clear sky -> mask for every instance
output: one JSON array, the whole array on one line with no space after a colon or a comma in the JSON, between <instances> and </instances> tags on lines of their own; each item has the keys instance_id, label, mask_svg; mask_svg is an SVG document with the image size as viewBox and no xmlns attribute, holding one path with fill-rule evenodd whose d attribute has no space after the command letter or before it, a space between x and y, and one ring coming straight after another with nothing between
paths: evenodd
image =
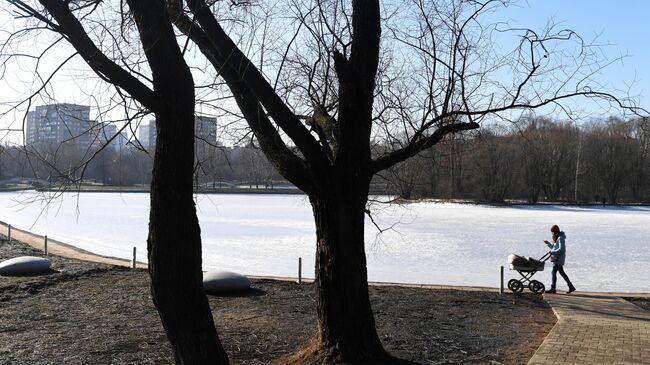
<instances>
[{"instance_id":1,"label":"clear sky","mask_svg":"<svg viewBox=\"0 0 650 365\"><path fill-rule=\"evenodd\" d=\"M489 15L488 21L509 21L511 26L538 29L543 29L550 19L560 28L568 28L576 31L589 43L602 44L601 50L605 59L614 60L623 57L606 68L598 77L609 90L616 89L620 91L619 95L628 93L639 100L646 109L650 109L650 32L648 25L650 10L650 0L522 0L518 4ZM92 75L83 76L83 70L88 68L81 62L72 62L55 80L51 93L58 101L92 105L94 100L88 95L98 89L96 87L83 85L94 84ZM28 94L28 84L13 82L7 85L6 80L16 80L27 71L23 67L22 71L8 68L4 74L5 80L0 80L0 107L5 108L8 102L18 100L23 96ZM5 128L10 125L14 128L20 127L23 111L16 113L12 113L0 119L0 127ZM13 28L12 19L6 11L7 7L6 3L0 7L0 31L9 31ZM71 53L69 49L58 54L59 62ZM23 138L17 138L18 133L12 133L11 142L17 142ZM88 90L85 94L74 91L82 87ZM3 142L8 141L4 132L0 136ZM91 111L92 118L96 111Z\"/></svg>"},{"instance_id":2,"label":"clear sky","mask_svg":"<svg viewBox=\"0 0 650 365\"><path fill-rule=\"evenodd\" d=\"M601 49L606 59L613 60L623 58L607 67L599 78L614 88L627 92L632 96L639 96L641 105L650 110L650 0L527 0L490 16L500 19L508 19L512 25L530 28L543 28L550 19L561 29L566 28L576 31L585 41L604 45Z\"/></svg>"}]
</instances>

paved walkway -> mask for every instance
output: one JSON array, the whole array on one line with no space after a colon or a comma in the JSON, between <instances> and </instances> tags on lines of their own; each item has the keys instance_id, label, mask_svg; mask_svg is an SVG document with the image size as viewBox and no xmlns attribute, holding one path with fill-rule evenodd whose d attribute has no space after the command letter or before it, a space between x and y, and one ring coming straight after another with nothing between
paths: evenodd
<instances>
[{"instance_id":1,"label":"paved walkway","mask_svg":"<svg viewBox=\"0 0 650 365\"><path fill-rule=\"evenodd\" d=\"M629 302L615 297L593 294L544 295L558 317L558 321L527 365L570 364L601 364L605 365L626 364L650 364L650 311L646 311Z\"/></svg>"}]
</instances>

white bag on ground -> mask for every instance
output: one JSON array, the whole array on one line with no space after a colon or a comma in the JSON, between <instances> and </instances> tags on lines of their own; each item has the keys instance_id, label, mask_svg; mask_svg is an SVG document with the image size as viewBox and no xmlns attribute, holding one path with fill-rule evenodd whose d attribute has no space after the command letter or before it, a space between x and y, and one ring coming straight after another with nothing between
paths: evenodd
<instances>
[{"instance_id":1,"label":"white bag on ground","mask_svg":"<svg viewBox=\"0 0 650 365\"><path fill-rule=\"evenodd\" d=\"M51 266L51 261L45 258L30 256L21 256L0 262L0 275L25 275L42 273L48 270Z\"/></svg>"}]
</instances>

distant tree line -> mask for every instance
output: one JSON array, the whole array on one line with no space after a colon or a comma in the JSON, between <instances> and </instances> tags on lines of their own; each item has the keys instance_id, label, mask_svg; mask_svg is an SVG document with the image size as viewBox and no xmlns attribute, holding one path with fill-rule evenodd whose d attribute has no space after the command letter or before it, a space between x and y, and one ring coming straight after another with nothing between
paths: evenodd
<instances>
[{"instance_id":1,"label":"distant tree line","mask_svg":"<svg viewBox=\"0 0 650 365\"><path fill-rule=\"evenodd\" d=\"M74 184L92 184L116 186L140 185L149 183L151 178L151 159L145 151L128 145L113 148L108 146L102 149L98 147L86 148L81 148L75 143L40 143L36 145L20 146L0 146L0 180L6 184L12 182L12 178L23 179L29 179L39 186L63 187ZM82 163L95 155L86 166Z\"/></svg>"},{"instance_id":2,"label":"distant tree line","mask_svg":"<svg viewBox=\"0 0 650 365\"><path fill-rule=\"evenodd\" d=\"M448 139L431 149L423 152L414 159L403 162L386 171L374 182L385 185L386 191L406 199L415 198L468 199L499 203L509 200L516 200L536 203L540 201L617 203L622 202L650 202L650 126L646 118L626 121L615 118L578 125L574 122L556 121L544 118L531 118L507 127L482 127L478 136L461 139L458 135Z\"/></svg>"},{"instance_id":3,"label":"distant tree line","mask_svg":"<svg viewBox=\"0 0 650 365\"><path fill-rule=\"evenodd\" d=\"M153 153L144 149L135 140L116 148L110 146L81 149L76 143L42 144L26 146L0 146L0 183L9 184L14 180L28 179L40 187L59 187L77 184L115 186L150 186L153 161ZM197 190L206 190L236 186L246 186L252 188L273 188L276 184L284 181L265 158L261 150L250 144L242 146L225 147L197 140L195 147L195 159L194 180ZM84 166L83 162L88 160L92 156L89 163Z\"/></svg>"},{"instance_id":4,"label":"distant tree line","mask_svg":"<svg viewBox=\"0 0 650 365\"><path fill-rule=\"evenodd\" d=\"M476 136L451 135L438 145L388 169L373 179L372 189L374 193L394 194L404 199L430 198L447 199L466 199L498 203L514 200L536 203L540 201L617 203L622 202L650 203L650 124L644 119L625 121L615 118L584 124L540 118L531 118L509 126L482 127ZM54 186L72 182L113 186L149 186L151 179L152 153L138 147L137 141L118 148L80 150L73 144L0 147L0 181L15 177L35 179ZM275 170L258 147L251 143L242 146L224 147L198 140L195 147L195 185L198 190L206 190L242 186L261 189L272 189L278 184L289 184ZM96 153L84 171L81 162ZM374 150L378 154L388 147L379 145Z\"/></svg>"}]
</instances>

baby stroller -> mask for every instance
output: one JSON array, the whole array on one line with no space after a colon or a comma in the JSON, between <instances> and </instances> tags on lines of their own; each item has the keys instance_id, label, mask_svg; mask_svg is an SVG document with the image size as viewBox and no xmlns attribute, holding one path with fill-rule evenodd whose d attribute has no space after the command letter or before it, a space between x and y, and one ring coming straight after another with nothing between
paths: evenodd
<instances>
[{"instance_id":1,"label":"baby stroller","mask_svg":"<svg viewBox=\"0 0 650 365\"><path fill-rule=\"evenodd\" d=\"M516 270L521 275L522 279L511 279L508 283L508 287L513 293L518 294L526 287L534 293L539 294L543 294L545 291L545 287L543 283L539 281L530 279L539 271L544 271L545 262L550 258L551 254L552 253L548 252L538 260L528 257L511 254L508 257L509 266L511 270Z\"/></svg>"}]
</instances>

